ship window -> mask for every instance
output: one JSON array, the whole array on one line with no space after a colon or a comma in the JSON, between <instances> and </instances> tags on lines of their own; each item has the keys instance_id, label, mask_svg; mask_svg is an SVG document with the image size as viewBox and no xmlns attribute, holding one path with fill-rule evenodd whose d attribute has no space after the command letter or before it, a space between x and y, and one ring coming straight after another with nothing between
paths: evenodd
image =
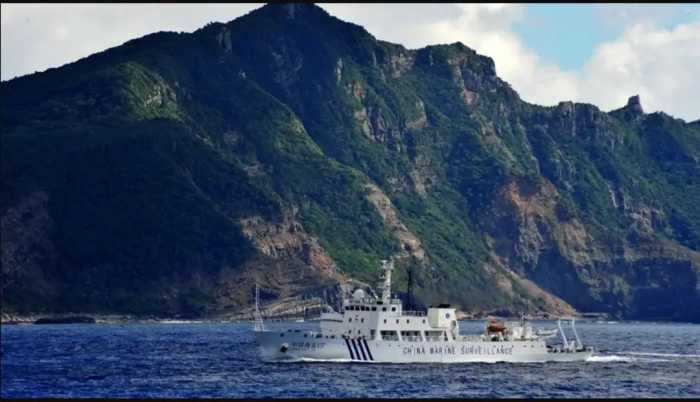
<instances>
[{"instance_id":1,"label":"ship window","mask_svg":"<svg viewBox=\"0 0 700 402\"><path fill-rule=\"evenodd\" d=\"M284 335L284 333L280 333L280 336L283 337Z\"/></svg>"},{"instance_id":2,"label":"ship window","mask_svg":"<svg viewBox=\"0 0 700 402\"><path fill-rule=\"evenodd\" d=\"M364 318L360 318L362 319L359 321L364 322Z\"/></svg>"},{"instance_id":3,"label":"ship window","mask_svg":"<svg viewBox=\"0 0 700 402\"><path fill-rule=\"evenodd\" d=\"M396 310L396 307L392 307L391 310L393 312L397 311Z\"/></svg>"},{"instance_id":4,"label":"ship window","mask_svg":"<svg viewBox=\"0 0 700 402\"><path fill-rule=\"evenodd\" d=\"M359 335L361 332L361 330L358 329L357 332Z\"/></svg>"},{"instance_id":5,"label":"ship window","mask_svg":"<svg viewBox=\"0 0 700 402\"><path fill-rule=\"evenodd\" d=\"M365 306L362 306L362 311L366 311L369 309Z\"/></svg>"},{"instance_id":6,"label":"ship window","mask_svg":"<svg viewBox=\"0 0 700 402\"><path fill-rule=\"evenodd\" d=\"M304 334L304 337L308 337L308 334Z\"/></svg>"},{"instance_id":7,"label":"ship window","mask_svg":"<svg viewBox=\"0 0 700 402\"><path fill-rule=\"evenodd\" d=\"M372 307L371 309L372 311L376 311L378 309L376 307Z\"/></svg>"},{"instance_id":8,"label":"ship window","mask_svg":"<svg viewBox=\"0 0 700 402\"><path fill-rule=\"evenodd\" d=\"M352 318L348 318L348 322L352 322Z\"/></svg>"},{"instance_id":9,"label":"ship window","mask_svg":"<svg viewBox=\"0 0 700 402\"><path fill-rule=\"evenodd\" d=\"M426 322L425 318L424 320L423 318L422 323L425 324Z\"/></svg>"},{"instance_id":10,"label":"ship window","mask_svg":"<svg viewBox=\"0 0 700 402\"><path fill-rule=\"evenodd\" d=\"M406 341L411 342L421 341L420 331L401 331L401 335L402 339Z\"/></svg>"},{"instance_id":11,"label":"ship window","mask_svg":"<svg viewBox=\"0 0 700 402\"><path fill-rule=\"evenodd\" d=\"M400 320L398 319L397 319L396 322L398 325Z\"/></svg>"},{"instance_id":12,"label":"ship window","mask_svg":"<svg viewBox=\"0 0 700 402\"><path fill-rule=\"evenodd\" d=\"M408 319L406 320L407 324L410 323L410 320Z\"/></svg>"},{"instance_id":13,"label":"ship window","mask_svg":"<svg viewBox=\"0 0 700 402\"><path fill-rule=\"evenodd\" d=\"M387 309L388 308L384 307L383 306L382 311L387 311Z\"/></svg>"},{"instance_id":14,"label":"ship window","mask_svg":"<svg viewBox=\"0 0 700 402\"><path fill-rule=\"evenodd\" d=\"M384 324L388 323L387 322L386 318L385 320L384 318Z\"/></svg>"},{"instance_id":15,"label":"ship window","mask_svg":"<svg viewBox=\"0 0 700 402\"><path fill-rule=\"evenodd\" d=\"M331 340L332 339L335 339L335 335L330 335Z\"/></svg>"},{"instance_id":16,"label":"ship window","mask_svg":"<svg viewBox=\"0 0 700 402\"><path fill-rule=\"evenodd\" d=\"M351 334L352 332L351 328L349 331L348 329L348 333Z\"/></svg>"},{"instance_id":17,"label":"ship window","mask_svg":"<svg viewBox=\"0 0 700 402\"><path fill-rule=\"evenodd\" d=\"M398 336L396 331L380 331L381 337L384 340L389 340L398 341Z\"/></svg>"},{"instance_id":18,"label":"ship window","mask_svg":"<svg viewBox=\"0 0 700 402\"><path fill-rule=\"evenodd\" d=\"M444 335L446 339L446 335L444 331L425 331L425 335L426 341L431 342L431 341L435 342L440 341L443 337Z\"/></svg>"}]
</instances>

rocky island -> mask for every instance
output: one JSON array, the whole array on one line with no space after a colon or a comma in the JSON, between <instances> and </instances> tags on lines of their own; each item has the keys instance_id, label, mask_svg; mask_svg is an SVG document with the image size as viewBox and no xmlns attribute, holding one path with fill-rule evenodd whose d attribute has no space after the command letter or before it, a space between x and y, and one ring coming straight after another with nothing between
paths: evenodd
<instances>
[{"instance_id":1,"label":"rocky island","mask_svg":"<svg viewBox=\"0 0 700 402\"><path fill-rule=\"evenodd\" d=\"M257 282L270 317L336 305L345 292L375 283L374 268L380 259L393 258L396 263L396 289L406 289L409 270L413 275L412 299L423 306L444 301L457 305L465 314L545 314L604 313L616 318L700 321L700 122L687 122L660 112L646 114L637 95L616 110L606 112L593 105L563 101L554 107L525 103L508 83L498 78L495 62L458 42L411 49L375 38L362 27L336 19L314 4L266 5L228 23L212 23L192 33L157 32L66 65L0 83L2 294L3 314L122 314L165 317L243 317L250 308Z\"/></svg>"}]
</instances>

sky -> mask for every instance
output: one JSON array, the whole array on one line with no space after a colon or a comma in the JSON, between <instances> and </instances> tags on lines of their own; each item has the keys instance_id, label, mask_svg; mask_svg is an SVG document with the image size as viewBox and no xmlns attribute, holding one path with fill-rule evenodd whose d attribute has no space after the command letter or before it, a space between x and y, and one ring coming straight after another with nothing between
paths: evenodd
<instances>
[{"instance_id":1,"label":"sky","mask_svg":"<svg viewBox=\"0 0 700 402\"><path fill-rule=\"evenodd\" d=\"M377 38L416 49L431 44L460 42L494 59L498 75L511 84L525 101L543 105L555 105L562 101L593 103L605 111L623 107L630 96L639 95L645 112L661 111L687 121L700 120L700 4L498 4L494 3L480 4L359 4L330 3L319 5L338 18L361 25ZM184 3L158 4L3 4L0 15L0 78L4 80L68 63L152 32L163 31L191 32L212 21L228 22L256 8L262 4L188 4Z\"/></svg>"}]
</instances>

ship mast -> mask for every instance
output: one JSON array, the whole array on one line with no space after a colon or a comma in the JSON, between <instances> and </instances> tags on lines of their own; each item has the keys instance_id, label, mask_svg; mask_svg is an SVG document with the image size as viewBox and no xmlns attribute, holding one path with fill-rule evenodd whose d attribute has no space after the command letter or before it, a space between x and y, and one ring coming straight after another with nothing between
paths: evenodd
<instances>
[{"instance_id":1,"label":"ship mast","mask_svg":"<svg viewBox=\"0 0 700 402\"><path fill-rule=\"evenodd\" d=\"M381 260L381 267L382 273L380 276L383 280L380 286L382 290L381 298L384 304L389 304L391 296L391 273L394 267L393 260Z\"/></svg>"},{"instance_id":2,"label":"ship mast","mask_svg":"<svg viewBox=\"0 0 700 402\"><path fill-rule=\"evenodd\" d=\"M256 282L255 289L255 300L254 323L254 331L259 332L265 330L263 322L262 316L259 309L259 287Z\"/></svg>"},{"instance_id":3,"label":"ship mast","mask_svg":"<svg viewBox=\"0 0 700 402\"><path fill-rule=\"evenodd\" d=\"M409 310L413 310L412 295L413 282L412 278L413 270L413 264L409 265L408 273L407 288L407 307Z\"/></svg>"}]
</instances>

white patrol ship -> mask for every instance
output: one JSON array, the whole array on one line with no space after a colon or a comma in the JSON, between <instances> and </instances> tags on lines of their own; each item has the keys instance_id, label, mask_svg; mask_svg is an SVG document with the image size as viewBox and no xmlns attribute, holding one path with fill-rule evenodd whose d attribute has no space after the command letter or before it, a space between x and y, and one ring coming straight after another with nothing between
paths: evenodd
<instances>
[{"instance_id":1,"label":"white patrol ship","mask_svg":"<svg viewBox=\"0 0 700 402\"><path fill-rule=\"evenodd\" d=\"M521 362L576 361L588 359L594 353L592 348L583 346L576 332L573 318L560 318L557 323L562 342L558 345L548 345L545 339L555 337L557 330L537 331L524 321L500 323L493 320L488 321L484 333L472 335L460 335L455 309L445 305L429 308L427 313L421 312L403 311L401 301L390 297L393 262L382 261L382 298L368 296L360 289L356 290L350 299L343 302L343 313L322 313L320 320L320 332L296 330L271 331L265 329L258 308L256 294L256 311L255 334L263 359L267 361L325 361L403 363ZM574 335L574 340L568 340L562 326L562 322L569 322Z\"/></svg>"}]
</instances>

